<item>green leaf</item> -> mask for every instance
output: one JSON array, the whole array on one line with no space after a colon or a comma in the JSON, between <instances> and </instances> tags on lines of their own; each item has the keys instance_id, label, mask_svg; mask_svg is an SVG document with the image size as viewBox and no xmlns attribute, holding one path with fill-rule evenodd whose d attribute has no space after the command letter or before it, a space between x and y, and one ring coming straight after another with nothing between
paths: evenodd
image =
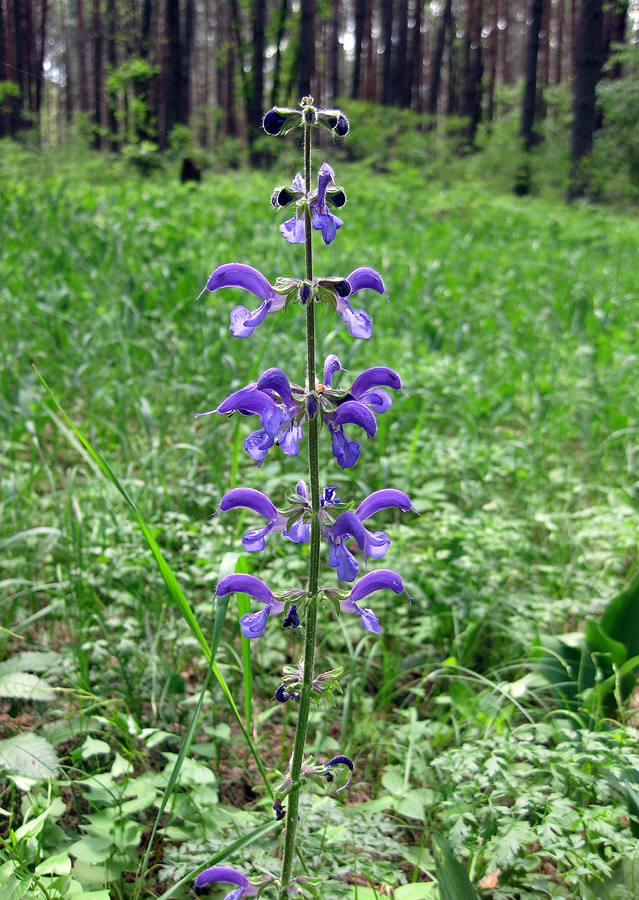
<instances>
[{"instance_id":1,"label":"green leaf","mask_svg":"<svg viewBox=\"0 0 639 900\"><path fill-rule=\"evenodd\" d=\"M51 701L56 699L56 692L47 682L35 675L19 671L17 672L5 672L0 675L0 697L33 701Z\"/></svg>"},{"instance_id":2,"label":"green leaf","mask_svg":"<svg viewBox=\"0 0 639 900\"><path fill-rule=\"evenodd\" d=\"M51 856L44 860L35 868L35 875L68 875L71 871L71 861L68 854L68 850Z\"/></svg>"},{"instance_id":3,"label":"green leaf","mask_svg":"<svg viewBox=\"0 0 639 900\"><path fill-rule=\"evenodd\" d=\"M437 886L435 882L420 882L400 886L395 890L394 895L395 900L428 900L435 897L435 891Z\"/></svg>"},{"instance_id":4,"label":"green leaf","mask_svg":"<svg viewBox=\"0 0 639 900\"><path fill-rule=\"evenodd\" d=\"M455 857L449 844L439 834L433 834L433 844L437 882L441 900L478 900L477 895L469 879L465 868Z\"/></svg>"},{"instance_id":5,"label":"green leaf","mask_svg":"<svg viewBox=\"0 0 639 900\"><path fill-rule=\"evenodd\" d=\"M28 732L24 732L0 742L0 765L9 771L11 775L35 779L45 778L49 779L57 777L59 769L59 758L54 748L43 737Z\"/></svg>"},{"instance_id":6,"label":"green leaf","mask_svg":"<svg viewBox=\"0 0 639 900\"><path fill-rule=\"evenodd\" d=\"M629 656L639 655L639 574L631 584L623 591L612 599L607 606L601 618L601 629L614 640L621 642L625 647Z\"/></svg>"}]
</instances>

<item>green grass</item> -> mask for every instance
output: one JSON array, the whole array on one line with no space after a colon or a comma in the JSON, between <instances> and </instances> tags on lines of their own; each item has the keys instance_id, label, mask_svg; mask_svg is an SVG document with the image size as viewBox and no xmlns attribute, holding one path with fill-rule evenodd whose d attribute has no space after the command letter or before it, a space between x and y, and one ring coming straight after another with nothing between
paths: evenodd
<instances>
[{"instance_id":1,"label":"green grass","mask_svg":"<svg viewBox=\"0 0 639 900\"><path fill-rule=\"evenodd\" d=\"M318 759L346 751L357 761L354 788L335 801L307 800L304 849L310 871L326 865L333 896L354 897L352 837L361 851L355 865L377 886L427 878L434 870L429 834L441 830L469 864L474 883L499 866L503 898L536 896L548 854L561 877L544 881L554 897L584 895L633 849L624 793L591 773L620 778L619 759L635 770L630 725L615 729L617 753L609 752L609 735L586 734L579 759L528 652L537 632L571 630L598 611L635 570L637 537L639 330L635 218L612 210L496 194L477 184L426 183L419 168L398 168L383 176L336 161L337 179L348 191L343 227L331 248L316 245L316 274L341 275L368 264L383 273L391 303L375 294L355 296L374 318L373 339L356 342L338 318L320 311L318 357L335 351L352 376L372 365L389 365L401 374L406 392L381 419L377 441L362 441L361 463L345 473L335 467L325 438L325 482L356 500L386 485L407 490L422 518L376 517L393 541L384 564L401 572L415 601L372 598L383 628L380 640L365 635L349 617L325 619L319 651L322 667L345 666L345 694L334 712L314 714L309 738ZM237 442L255 427L251 420L193 419L271 365L283 366L292 381L303 381L303 316L298 308L269 317L250 340L228 336L228 311L249 296L233 289L196 298L213 267L236 259L258 267L269 279L302 273L301 249L283 242L267 198L293 171L210 173L201 187L182 187L171 170L143 181L120 165L82 156L42 158L8 146L0 164L0 308L3 326L0 372L0 659L56 688L58 702L6 695L0 737L34 731L56 746L63 765L48 800L45 786L3 781L1 836L53 802L45 829L23 842L23 872L80 840L85 859L73 864L79 885L128 897L146 837L206 675L206 659L172 601L131 512L115 489L93 470L59 423L33 368L37 367L63 407L121 480L167 559L205 635L213 633L212 595L224 552L239 549L240 516L211 517L231 482L258 487L280 504L306 463L272 454L258 473ZM173 796L163 838L164 870L151 853L155 895L272 815L257 772L218 686L208 688L183 790ZM295 663L301 647L272 623L265 638L251 647L253 736L267 770L285 767L291 712L270 702L283 665ZM299 550L271 535L265 552L248 560L250 571L283 588L305 576ZM232 603L217 660L239 708L244 709L243 657ZM270 845L256 841L245 857L277 873ZM493 794L478 794L478 772L492 771ZM534 817L512 800L519 794L536 805ZM567 847L574 825L584 844ZM534 867L521 861L538 844Z\"/></svg>"}]
</instances>

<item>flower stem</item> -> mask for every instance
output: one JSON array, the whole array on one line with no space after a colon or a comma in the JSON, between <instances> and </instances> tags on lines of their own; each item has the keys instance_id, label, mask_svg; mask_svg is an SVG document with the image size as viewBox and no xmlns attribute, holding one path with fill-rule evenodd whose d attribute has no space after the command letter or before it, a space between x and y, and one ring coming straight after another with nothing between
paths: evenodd
<instances>
[{"instance_id":1,"label":"flower stem","mask_svg":"<svg viewBox=\"0 0 639 900\"><path fill-rule=\"evenodd\" d=\"M311 524L308 587L308 597L305 606L305 638L303 683L300 693L299 708L290 776L294 786L288 795L284 852L281 877L280 900L288 900L288 889L291 878L298 820L299 796L299 782L306 738L311 698L316 638L318 584L321 530L319 517L320 503L319 478L319 418L317 414L309 423L308 428L310 498L311 502ZM315 300L311 298L306 305L307 319L306 343L307 353L306 392L314 390L316 382L315 337ZM305 246L306 280L312 283L313 271L311 214L308 204L305 210L306 241ZM311 166L311 125L304 124L304 165L306 192L310 192Z\"/></svg>"}]
</instances>

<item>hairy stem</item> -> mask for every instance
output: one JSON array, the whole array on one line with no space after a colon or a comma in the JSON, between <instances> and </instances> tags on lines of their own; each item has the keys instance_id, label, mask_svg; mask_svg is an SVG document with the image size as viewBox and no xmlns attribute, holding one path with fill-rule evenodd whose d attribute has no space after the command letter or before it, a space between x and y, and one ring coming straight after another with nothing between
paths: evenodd
<instances>
[{"instance_id":1,"label":"hairy stem","mask_svg":"<svg viewBox=\"0 0 639 900\"><path fill-rule=\"evenodd\" d=\"M300 696L298 717L290 775L294 786L288 797L284 852L282 868L280 900L288 900L288 889L291 878L298 820L299 796L299 783L306 738L311 699L311 685L313 680L316 637L318 581L321 531L319 516L320 502L319 479L319 419L317 415L308 425L309 471L311 510L311 525L308 588L305 618L304 676ZM307 322L306 342L307 355L306 392L314 390L316 382L315 339L315 316L314 299L310 299L306 304ZM308 205L305 212L306 242L305 246L306 280L312 282L313 274L311 214ZM311 165L311 125L304 124L304 165L306 193L310 193Z\"/></svg>"}]
</instances>

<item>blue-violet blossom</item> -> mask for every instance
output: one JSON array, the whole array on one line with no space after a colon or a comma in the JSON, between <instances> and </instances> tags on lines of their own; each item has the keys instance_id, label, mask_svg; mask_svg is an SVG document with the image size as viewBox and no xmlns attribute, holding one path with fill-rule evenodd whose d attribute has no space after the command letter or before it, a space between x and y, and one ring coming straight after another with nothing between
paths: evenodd
<instances>
[{"instance_id":1,"label":"blue-violet blossom","mask_svg":"<svg viewBox=\"0 0 639 900\"><path fill-rule=\"evenodd\" d=\"M360 617L360 622L364 630L377 634L381 634L381 626L372 609L366 608L362 609L358 605L364 598L375 591L389 589L398 594L404 592L411 599L404 587L401 577L393 571L385 569L381 569L365 575L354 585L347 598L339 600L341 612L354 613Z\"/></svg>"},{"instance_id":2,"label":"blue-violet blossom","mask_svg":"<svg viewBox=\"0 0 639 900\"><path fill-rule=\"evenodd\" d=\"M203 870L196 878L194 887L194 891L198 891L215 883L219 882L232 884L238 886L233 890L227 894L225 900L239 900L243 897L251 897L256 895L259 889L258 886L252 885L246 877L239 871L230 867L216 866Z\"/></svg>"},{"instance_id":3,"label":"blue-violet blossom","mask_svg":"<svg viewBox=\"0 0 639 900\"><path fill-rule=\"evenodd\" d=\"M281 613L285 610L286 602L277 598L264 582L254 576L240 573L233 573L221 579L217 586L215 596L224 596L236 592L246 593L265 605L264 609L257 613L248 613L241 617L240 624L243 635L248 639L258 638L263 635L269 615ZM289 597L301 597L306 593L302 590L281 592Z\"/></svg>"},{"instance_id":4,"label":"blue-violet blossom","mask_svg":"<svg viewBox=\"0 0 639 900\"><path fill-rule=\"evenodd\" d=\"M305 392L299 385L291 384L285 374L278 368L267 369L258 381L236 391L214 410L196 414L196 417L217 413L230 414L237 411L244 415L259 415L262 428L250 434L243 442L246 451L260 467L272 446L278 445L286 455L299 455L299 440L303 437L302 423L306 416L312 399L315 410L321 409L322 419L330 434L333 454L342 470L349 468L356 464L360 451L360 444L345 437L343 425L355 424L372 437L376 435L377 425L374 413L382 414L393 402L385 388L403 391L400 378L392 369L380 366L370 368L359 375L348 390L332 389L332 376L342 367L333 353L327 357L324 370L324 383L316 385L316 391L305 400Z\"/></svg>"},{"instance_id":5,"label":"blue-violet blossom","mask_svg":"<svg viewBox=\"0 0 639 900\"><path fill-rule=\"evenodd\" d=\"M334 182L334 171L328 163L324 162L318 171L318 187L316 197L310 201L311 221L313 229L320 230L325 244L329 245L335 237L338 229L342 226L343 222L338 216L331 212L327 204L326 192L329 184ZM279 230L289 243L302 243L306 240L305 229L305 218L303 205L299 203L295 215L281 224ZM293 187L296 192L305 192L305 183L300 173L297 173L293 182Z\"/></svg>"},{"instance_id":6,"label":"blue-violet blossom","mask_svg":"<svg viewBox=\"0 0 639 900\"><path fill-rule=\"evenodd\" d=\"M329 565L335 569L339 581L352 582L360 569L360 565L346 545L347 541L354 540L365 558L383 559L390 545L390 539L385 532L371 532L362 524L366 519L385 509L396 508L406 512L412 510L417 512L406 494L398 489L383 489L368 496L354 512L346 510L335 516L334 509L341 502L336 493L336 487L332 486L324 489L321 495L319 515L325 537L329 544ZM286 513L279 512L268 497L255 489L239 488L229 491L222 499L219 509L223 511L239 507L247 508L257 513L267 520L267 525L259 530L249 532L242 538L245 551L252 552L264 550L265 538L271 531L283 531L283 536L296 543L308 542L310 535L309 519L311 511L307 484L301 480L297 483L295 497ZM288 518L294 520L290 527L284 528ZM269 597L256 597L266 603Z\"/></svg>"},{"instance_id":7,"label":"blue-violet blossom","mask_svg":"<svg viewBox=\"0 0 639 900\"><path fill-rule=\"evenodd\" d=\"M225 287L235 287L247 290L263 302L253 312L241 305L235 306L230 315L230 331L233 336L240 337L250 336L257 327L262 324L268 313L283 309L287 304L287 296L297 291L301 302L306 303L313 292L306 282L295 279L281 279L274 288L263 274L251 266L237 262L225 264L215 269L209 277L204 289L212 292ZM312 285L327 285L335 295L336 308L353 337L368 338L372 335L372 323L369 315L362 310L355 310L348 299L360 290L371 289L387 296L381 275L370 267L359 267L344 279L318 279Z\"/></svg>"}]
</instances>

